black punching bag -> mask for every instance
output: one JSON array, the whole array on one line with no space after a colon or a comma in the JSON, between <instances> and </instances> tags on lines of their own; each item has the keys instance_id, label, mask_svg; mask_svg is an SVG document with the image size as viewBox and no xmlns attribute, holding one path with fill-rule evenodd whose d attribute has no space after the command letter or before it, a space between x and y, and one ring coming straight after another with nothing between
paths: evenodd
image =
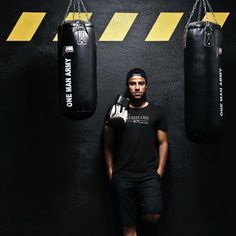
<instances>
[{"instance_id":1,"label":"black punching bag","mask_svg":"<svg viewBox=\"0 0 236 236\"><path fill-rule=\"evenodd\" d=\"M186 135L190 141L201 143L211 143L220 139L222 135L223 111L223 88L221 60L222 48L222 34L220 25L206 21L196 21L188 24L186 29L184 55L184 71L185 93L185 127ZM203 5L206 3L204 0Z\"/></svg>"},{"instance_id":2,"label":"black punching bag","mask_svg":"<svg viewBox=\"0 0 236 236\"><path fill-rule=\"evenodd\" d=\"M71 21L65 21L58 27L58 58L59 68L60 90L61 109L65 116L72 119L82 120L91 116L95 111L96 107L97 93L96 70L96 49L95 32L93 24L89 21L73 20Z\"/></svg>"}]
</instances>

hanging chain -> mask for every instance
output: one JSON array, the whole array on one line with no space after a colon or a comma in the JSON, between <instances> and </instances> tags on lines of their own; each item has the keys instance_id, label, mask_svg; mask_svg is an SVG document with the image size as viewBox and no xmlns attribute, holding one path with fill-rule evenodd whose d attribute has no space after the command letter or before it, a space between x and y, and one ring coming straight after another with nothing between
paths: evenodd
<instances>
[{"instance_id":1,"label":"hanging chain","mask_svg":"<svg viewBox=\"0 0 236 236\"><path fill-rule=\"evenodd\" d=\"M80 0L76 0L77 6L78 16L80 22L81 19L81 13Z\"/></svg>"},{"instance_id":2,"label":"hanging chain","mask_svg":"<svg viewBox=\"0 0 236 236\"><path fill-rule=\"evenodd\" d=\"M87 21L91 23L90 19L87 12L85 5L82 0L70 0L70 1L67 8L66 13L63 20L61 24L62 24L66 21L65 20L69 13L70 9L73 3L73 20L75 20L76 6L77 6L78 15L79 19L80 22L81 20L81 15L80 15L82 11L83 8L83 10L86 16L87 20ZM81 8L82 5L82 9Z\"/></svg>"},{"instance_id":3,"label":"hanging chain","mask_svg":"<svg viewBox=\"0 0 236 236\"><path fill-rule=\"evenodd\" d=\"M89 18L84 2L83 4L83 0L80 0L80 3L86 16L88 22L89 21L90 23L90 16Z\"/></svg>"},{"instance_id":4,"label":"hanging chain","mask_svg":"<svg viewBox=\"0 0 236 236\"><path fill-rule=\"evenodd\" d=\"M188 26L190 23L195 11L198 4L200 0L196 0L196 1L194 5L191 13L186 25L185 24L183 39L183 44L185 48L186 46L186 42L187 30Z\"/></svg>"},{"instance_id":5,"label":"hanging chain","mask_svg":"<svg viewBox=\"0 0 236 236\"><path fill-rule=\"evenodd\" d=\"M215 22L216 22L218 25L217 20L211 6L209 2L209 0L196 0L196 1L193 7L192 11L185 27L184 33L185 32L188 26L189 25L194 14L198 4L199 2L199 7L198 16L197 20L200 21L202 9L202 5L204 10L204 11L207 23L208 22L209 22L208 14L207 10L207 6L208 7L213 16Z\"/></svg>"},{"instance_id":6,"label":"hanging chain","mask_svg":"<svg viewBox=\"0 0 236 236\"><path fill-rule=\"evenodd\" d=\"M185 24L184 33L184 48L186 45L186 36L188 27L191 21L197 7L197 6L199 2L199 5L197 21L200 21L202 11L202 7L204 10L205 17L206 19L207 25L209 25L209 21L207 9L208 6L209 10L212 14L215 22L216 22L217 25L218 23L216 19L215 15L210 4L209 0L196 0L195 4L194 5L189 18L186 25Z\"/></svg>"},{"instance_id":7,"label":"hanging chain","mask_svg":"<svg viewBox=\"0 0 236 236\"><path fill-rule=\"evenodd\" d=\"M215 23L218 24L216 17L213 11L209 1L207 0L206 1L207 5L213 16Z\"/></svg>"},{"instance_id":8,"label":"hanging chain","mask_svg":"<svg viewBox=\"0 0 236 236\"><path fill-rule=\"evenodd\" d=\"M76 7L76 1L73 1L73 21L75 19L75 15Z\"/></svg>"},{"instance_id":9,"label":"hanging chain","mask_svg":"<svg viewBox=\"0 0 236 236\"><path fill-rule=\"evenodd\" d=\"M198 4L200 0L196 0L195 4L194 5L191 13L186 25L185 26L184 32L188 31L187 30L187 28L190 23L196 9L197 5Z\"/></svg>"},{"instance_id":10,"label":"hanging chain","mask_svg":"<svg viewBox=\"0 0 236 236\"><path fill-rule=\"evenodd\" d=\"M210 22L208 20L208 14L206 6L206 4L205 0L202 0L204 9L205 16L206 18L206 22Z\"/></svg>"},{"instance_id":11,"label":"hanging chain","mask_svg":"<svg viewBox=\"0 0 236 236\"><path fill-rule=\"evenodd\" d=\"M200 21L202 9L202 1L200 1L199 5L200 3L199 8L197 21Z\"/></svg>"},{"instance_id":12,"label":"hanging chain","mask_svg":"<svg viewBox=\"0 0 236 236\"><path fill-rule=\"evenodd\" d=\"M68 5L67 9L62 22L61 24L63 24L64 23L66 18L69 13L71 6L74 1L72 0L70 0L69 4Z\"/></svg>"}]
</instances>

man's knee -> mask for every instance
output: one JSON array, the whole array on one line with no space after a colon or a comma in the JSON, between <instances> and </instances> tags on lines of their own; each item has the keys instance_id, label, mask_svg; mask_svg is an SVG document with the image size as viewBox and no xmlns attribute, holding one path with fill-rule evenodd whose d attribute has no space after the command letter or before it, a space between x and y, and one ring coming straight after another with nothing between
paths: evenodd
<instances>
[{"instance_id":1,"label":"man's knee","mask_svg":"<svg viewBox=\"0 0 236 236\"><path fill-rule=\"evenodd\" d=\"M160 214L147 214L143 215L143 220L147 222L154 223L158 222L160 218Z\"/></svg>"},{"instance_id":2,"label":"man's knee","mask_svg":"<svg viewBox=\"0 0 236 236\"><path fill-rule=\"evenodd\" d=\"M136 227L134 226L132 227L123 227L123 235L126 236L136 236Z\"/></svg>"}]
</instances>

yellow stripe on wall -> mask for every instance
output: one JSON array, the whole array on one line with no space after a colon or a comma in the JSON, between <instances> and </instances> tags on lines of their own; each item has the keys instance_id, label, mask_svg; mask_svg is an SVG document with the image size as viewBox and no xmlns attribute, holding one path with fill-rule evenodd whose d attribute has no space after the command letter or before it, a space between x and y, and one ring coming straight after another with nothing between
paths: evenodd
<instances>
[{"instance_id":1,"label":"yellow stripe on wall","mask_svg":"<svg viewBox=\"0 0 236 236\"><path fill-rule=\"evenodd\" d=\"M7 41L30 41L39 27L47 12L23 12L19 18L16 24L7 39ZM169 41L173 33L182 17L184 13L182 12L161 12L149 33L145 40L146 41ZM99 40L100 41L123 41L130 29L136 18L139 13L114 13L114 14ZM222 28L230 13L231 12L215 12L216 19ZM75 20L80 19L85 21L92 16L92 13L87 13L87 15L84 13L74 13ZM209 21L214 22L213 14L209 13L208 15ZM67 16L66 20L73 20L73 13L71 13ZM53 40L53 41L57 41L57 34ZM206 21L206 16L202 19Z\"/></svg>"},{"instance_id":2,"label":"yellow stripe on wall","mask_svg":"<svg viewBox=\"0 0 236 236\"><path fill-rule=\"evenodd\" d=\"M7 39L7 41L30 41L41 23L43 19L46 14L45 12L23 12L17 22L15 26Z\"/></svg>"},{"instance_id":3,"label":"yellow stripe on wall","mask_svg":"<svg viewBox=\"0 0 236 236\"><path fill-rule=\"evenodd\" d=\"M100 41L123 41L128 32L136 18L138 14L139 13L115 13L106 28L99 40Z\"/></svg>"},{"instance_id":4,"label":"yellow stripe on wall","mask_svg":"<svg viewBox=\"0 0 236 236\"><path fill-rule=\"evenodd\" d=\"M214 12L215 17L219 25L221 25L222 28L224 24L230 13L231 12ZM208 14L208 20L211 22L215 23L215 21L212 13L208 13L207 16ZM203 21L206 21L206 16L204 16Z\"/></svg>"},{"instance_id":5,"label":"yellow stripe on wall","mask_svg":"<svg viewBox=\"0 0 236 236\"><path fill-rule=\"evenodd\" d=\"M173 12L162 12L158 17L151 30L145 40L146 41L169 41L182 16L183 16L183 13L179 12L171 13Z\"/></svg>"},{"instance_id":6,"label":"yellow stripe on wall","mask_svg":"<svg viewBox=\"0 0 236 236\"><path fill-rule=\"evenodd\" d=\"M74 20L81 20L86 21L91 18L92 14L93 13L86 13L88 14L84 13L75 13L74 16ZM69 20L73 20L73 13L69 13L67 17L66 16L66 21ZM58 41L58 38L57 33L53 40L54 41Z\"/></svg>"}]
</instances>

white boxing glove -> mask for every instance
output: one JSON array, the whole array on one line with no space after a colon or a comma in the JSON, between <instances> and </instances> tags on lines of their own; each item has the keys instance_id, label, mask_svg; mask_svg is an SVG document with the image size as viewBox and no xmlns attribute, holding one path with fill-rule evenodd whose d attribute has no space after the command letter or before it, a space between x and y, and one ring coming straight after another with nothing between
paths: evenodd
<instances>
[{"instance_id":1,"label":"white boxing glove","mask_svg":"<svg viewBox=\"0 0 236 236\"><path fill-rule=\"evenodd\" d=\"M115 118L122 118L124 120L124 124L126 121L128 116L128 112L126 108L118 104L115 104L114 106L113 104L110 115L110 119Z\"/></svg>"},{"instance_id":2,"label":"white boxing glove","mask_svg":"<svg viewBox=\"0 0 236 236\"><path fill-rule=\"evenodd\" d=\"M116 105L113 105L110 113L110 120L111 122L117 120L117 121L123 119L123 123L126 123L128 116L128 110L126 109L127 108L118 104L114 104Z\"/></svg>"}]
</instances>

